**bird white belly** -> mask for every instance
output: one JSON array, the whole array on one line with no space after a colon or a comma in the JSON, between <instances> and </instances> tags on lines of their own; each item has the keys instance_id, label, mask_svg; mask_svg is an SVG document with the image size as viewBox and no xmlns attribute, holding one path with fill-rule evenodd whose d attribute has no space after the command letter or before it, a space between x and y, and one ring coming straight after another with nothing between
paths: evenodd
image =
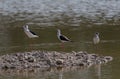
<instances>
[{"instance_id":1,"label":"bird white belly","mask_svg":"<svg viewBox=\"0 0 120 79\"><path fill-rule=\"evenodd\" d=\"M98 38L93 38L93 42L94 44L98 44L100 41L100 39Z\"/></svg>"},{"instance_id":2,"label":"bird white belly","mask_svg":"<svg viewBox=\"0 0 120 79\"><path fill-rule=\"evenodd\" d=\"M28 31L25 31L26 35L30 38L34 38L39 36L35 35L34 35Z\"/></svg>"}]
</instances>

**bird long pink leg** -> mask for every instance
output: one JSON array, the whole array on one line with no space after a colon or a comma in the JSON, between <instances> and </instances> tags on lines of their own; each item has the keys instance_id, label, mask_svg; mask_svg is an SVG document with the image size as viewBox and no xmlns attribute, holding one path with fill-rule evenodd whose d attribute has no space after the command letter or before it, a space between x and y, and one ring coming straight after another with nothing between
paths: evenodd
<instances>
[{"instance_id":1,"label":"bird long pink leg","mask_svg":"<svg viewBox=\"0 0 120 79\"><path fill-rule=\"evenodd\" d=\"M62 41L61 46L61 47L64 51L64 43Z\"/></svg>"}]
</instances>

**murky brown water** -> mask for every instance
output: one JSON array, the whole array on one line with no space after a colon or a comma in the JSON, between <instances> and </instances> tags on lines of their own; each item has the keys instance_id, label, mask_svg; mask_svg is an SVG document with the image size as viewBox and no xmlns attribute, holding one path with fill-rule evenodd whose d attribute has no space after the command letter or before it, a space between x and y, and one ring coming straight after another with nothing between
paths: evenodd
<instances>
[{"instance_id":1,"label":"murky brown water","mask_svg":"<svg viewBox=\"0 0 120 79\"><path fill-rule=\"evenodd\" d=\"M56 71L49 69L47 71L41 70L31 70L30 72L27 70L22 72L22 71L13 70L5 71L1 71L0 74L0 79L120 79L119 73L120 73L119 69L120 65L120 34L119 16L115 22L114 18L106 21L100 18L104 16L99 16L99 20L95 17L91 19L92 20L80 16L73 12L73 7L67 7L69 8L68 13L64 12L57 12L53 11L51 7L53 7L57 5L52 5L49 10L49 12L46 12L47 8L44 10L43 9L38 10L38 13L36 12L38 8L33 6L33 9L29 8L31 7L30 5L26 8L24 8L22 13L22 9L27 3L28 2L23 2L20 0L21 2L19 3L26 3L22 6L16 2L13 7L9 5L12 5L12 2L6 1L5 5L6 4L10 4L7 6L4 5L4 8L1 9L1 5L0 8L1 12L0 17L0 55L4 54L8 54L12 53L29 51L36 50L57 51L71 52L72 51L86 51L90 53L94 53L102 55L107 55L111 56L115 59L114 60L106 64L99 66L94 66L87 69L77 69L64 72L65 71ZM58 39L56 33L57 35L57 28L61 29L62 33L75 42L69 43L69 42L64 44L64 48L65 49L61 48L61 43ZM40 38L29 39L25 34L22 27L25 24L29 24L29 28L36 33L39 37ZM92 41L93 35L96 31L100 33L101 42L97 45L93 45ZM43 13L39 13L40 10L41 10L46 11ZM68 5L66 2L64 5ZM48 3L45 2L46 6ZM17 7L21 7L20 9ZM63 7L64 9L64 6L59 7ZM37 2L36 5L38 5ZM33 10L32 12L30 11Z\"/></svg>"},{"instance_id":2,"label":"murky brown water","mask_svg":"<svg viewBox=\"0 0 120 79\"><path fill-rule=\"evenodd\" d=\"M64 45L64 49L61 48L61 42L57 39L56 32L57 32L56 27L40 27L36 25L29 25L30 29L35 32L39 35L39 38L37 38L31 39L26 36L21 25L23 24L20 22L18 23L14 23L3 25L4 27L1 26L0 37L1 37L0 42L0 54L8 54L12 53L29 51L36 50L58 51L63 51L67 52L76 51L86 51L90 53L96 53L102 55L108 55L113 56L114 60L113 61L101 66L101 68L100 72L95 72L98 70L94 67L92 67L88 69L83 70L79 69L75 71L73 70L74 71L63 72L63 79L118 79L120 78L119 75L120 71L119 70L119 65L120 60L119 56L120 46L120 35L119 37L120 31L120 27L118 26L104 26L86 27L84 28L85 25L81 27L65 27L57 26L57 28L60 28L63 34L67 36L73 40L75 42L71 43L65 43ZM29 75L30 73L26 71L26 75L14 74L10 73L11 74L3 75L7 72L2 72L0 77L2 78L0 79L24 79L22 78L29 79L50 79L48 78L55 79L60 79L59 77L59 73L53 72L51 74L45 75L47 73L46 71L44 72L39 71L37 74L33 73L32 74L34 75ZM100 33L101 42L98 45L94 46L92 42L93 33L98 32Z\"/></svg>"}]
</instances>

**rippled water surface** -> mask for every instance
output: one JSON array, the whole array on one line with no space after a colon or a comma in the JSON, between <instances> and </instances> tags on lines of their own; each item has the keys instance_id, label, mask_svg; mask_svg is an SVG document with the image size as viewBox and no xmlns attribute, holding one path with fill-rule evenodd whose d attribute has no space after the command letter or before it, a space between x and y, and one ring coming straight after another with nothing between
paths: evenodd
<instances>
[{"instance_id":1,"label":"rippled water surface","mask_svg":"<svg viewBox=\"0 0 120 79\"><path fill-rule=\"evenodd\" d=\"M37 50L52 51L62 51L66 52L77 51L86 51L89 53L94 53L102 55L107 55L111 56L115 59L114 60L106 64L99 66L94 66L87 69L88 68L75 69L66 71L62 70L56 71L55 69L37 70L30 70L20 71L14 70L0 71L0 79L120 79L119 73L120 73L119 69L120 65L120 32L120 5L119 7L120 1L118 0L85 0L73 0L75 1L67 0L14 0L0 0L0 55L21 52ZM57 28L61 29L62 33L75 42L69 43L69 42L64 44L64 48L61 47L61 43L58 39L56 33L57 35ZM40 38L35 38L31 39L26 36L23 30L22 26L26 24L30 25L29 26L29 29L35 32L39 37ZM92 40L93 36L95 32L99 32L101 41L98 45L93 45Z\"/></svg>"}]
</instances>

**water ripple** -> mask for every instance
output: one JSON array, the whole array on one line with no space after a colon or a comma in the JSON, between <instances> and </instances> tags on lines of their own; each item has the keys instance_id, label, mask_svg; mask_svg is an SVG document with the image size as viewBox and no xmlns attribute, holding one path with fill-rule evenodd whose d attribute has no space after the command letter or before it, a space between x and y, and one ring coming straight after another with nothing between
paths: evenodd
<instances>
[{"instance_id":1,"label":"water ripple","mask_svg":"<svg viewBox=\"0 0 120 79\"><path fill-rule=\"evenodd\" d=\"M0 7L1 14L0 15L9 17L13 17L10 19L6 19L3 17L3 20L7 21L11 21L12 18L12 22L28 20L31 20L37 24L37 23L41 25L47 25L52 26L57 24L61 24L74 26L78 26L83 23L92 23L99 24L106 23L110 24L111 22L115 24L119 24L120 10L120 5L119 7L120 1L118 0L96 0L98 1L94 0L91 1L87 0L73 0L75 1L67 0L32 0L29 1L25 0L4 0L6 1L1 1L0 4L1 4ZM4 6L3 4L4 2Z\"/></svg>"}]
</instances>

